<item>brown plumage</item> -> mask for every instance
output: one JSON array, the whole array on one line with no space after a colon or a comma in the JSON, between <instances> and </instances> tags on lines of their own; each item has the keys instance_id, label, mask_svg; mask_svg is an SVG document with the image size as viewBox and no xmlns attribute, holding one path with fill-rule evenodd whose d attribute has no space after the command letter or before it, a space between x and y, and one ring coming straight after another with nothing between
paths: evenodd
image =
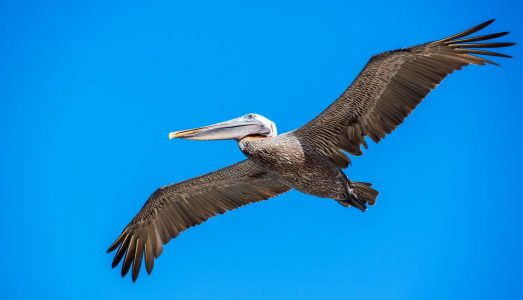
<instances>
[{"instance_id":1,"label":"brown plumage","mask_svg":"<svg viewBox=\"0 0 523 300\"><path fill-rule=\"evenodd\" d=\"M363 137L367 136L377 143L387 134L391 132L400 124L431 90L435 88L447 75L469 64L483 65L487 63L497 64L476 54L510 58L509 55L472 48L494 48L511 46L515 43L471 43L505 36L509 32L504 32L468 38L465 37L478 31L491 24L494 20L490 20L458 34L436 41L398 50L386 52L373 56L355 80L341 96L317 117L296 131L296 135L305 141L315 145L341 167L347 167L349 161L340 150L344 150L353 155L362 155L361 146L368 147Z\"/></svg>"},{"instance_id":2,"label":"brown plumage","mask_svg":"<svg viewBox=\"0 0 523 300\"><path fill-rule=\"evenodd\" d=\"M267 199L289 190L287 186L281 184L256 164L248 160L238 163L203 176L198 177L176 184L160 188L153 193L140 211L111 246L108 252L118 249L112 264L113 268L124 258L122 269L122 277L128 272L132 264L132 274L133 280L137 279L143 255L145 257L146 270L150 274L153 268L154 260L163 252L163 245L189 227L199 224L211 217L247 204Z\"/></svg>"},{"instance_id":3,"label":"brown plumage","mask_svg":"<svg viewBox=\"0 0 523 300\"><path fill-rule=\"evenodd\" d=\"M152 194L141 210L109 248L108 253L117 249L113 262L113 269L123 260L121 275L125 276L132 267L132 280L137 280L143 258L148 274L153 270L154 260L163 252L163 245L189 227L199 224L211 217L247 204L271 198L292 188L316 196L335 199L344 206L354 206L365 212L367 204L373 205L378 194L368 183L351 182L341 170L347 167L350 161L344 151L354 155L362 155L361 146L367 147L365 140L366 135L377 142L396 128L433 88L437 86L447 75L469 64L497 64L479 55L505 57L511 56L483 49L511 46L515 43L488 42L492 39L505 36L507 32L468 37L494 22L490 20L460 33L437 41L383 53L373 56L355 80L341 96L317 117L299 129L277 136L274 123L259 115L251 114L232 120L205 127L171 133L170 137L202 140L219 139L236 139L248 159L239 163L199 177L161 188Z\"/></svg>"}]
</instances>

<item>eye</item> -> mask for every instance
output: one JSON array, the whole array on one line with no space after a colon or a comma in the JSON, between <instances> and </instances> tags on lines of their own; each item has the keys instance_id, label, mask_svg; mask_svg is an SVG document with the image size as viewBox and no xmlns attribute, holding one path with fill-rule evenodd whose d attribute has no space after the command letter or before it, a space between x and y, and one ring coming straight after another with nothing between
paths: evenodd
<instances>
[{"instance_id":1,"label":"eye","mask_svg":"<svg viewBox=\"0 0 523 300\"><path fill-rule=\"evenodd\" d=\"M255 117L255 115L253 114L248 114L246 117L249 119L254 119Z\"/></svg>"}]
</instances>

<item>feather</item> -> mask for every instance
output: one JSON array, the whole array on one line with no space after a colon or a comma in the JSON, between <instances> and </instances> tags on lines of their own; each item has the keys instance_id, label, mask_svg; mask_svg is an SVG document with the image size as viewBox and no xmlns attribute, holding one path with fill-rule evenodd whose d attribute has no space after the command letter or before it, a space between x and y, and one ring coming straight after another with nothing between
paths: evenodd
<instances>
[{"instance_id":1,"label":"feather","mask_svg":"<svg viewBox=\"0 0 523 300\"><path fill-rule=\"evenodd\" d=\"M154 192L140 211L109 248L109 252L113 251L120 245L113 261L113 267L117 266L123 258L121 274L125 276L132 266L132 278L133 282L137 280L143 259L145 258L145 267L149 275L152 271L154 266L154 259L159 257L163 251L163 245L186 229L201 223L213 216L250 203L261 201L287 191L289 188L273 178L251 161L247 160L199 177L158 189Z\"/></svg>"},{"instance_id":2,"label":"feather","mask_svg":"<svg viewBox=\"0 0 523 300\"><path fill-rule=\"evenodd\" d=\"M493 39L506 36L509 32L502 32L470 37L469 36L490 25L494 20L490 20L456 34L436 41L398 50L384 52L373 56L355 80L339 98L318 116L294 132L301 140L327 154L332 161L339 164L338 149L344 150L354 155L361 155L361 145L367 147L364 136L370 137L377 144L385 135L393 131L445 77L469 64L484 65L497 63L479 55L510 58L507 54L482 50L482 48L499 48L511 46L515 43L505 42L487 42Z\"/></svg>"}]
</instances>

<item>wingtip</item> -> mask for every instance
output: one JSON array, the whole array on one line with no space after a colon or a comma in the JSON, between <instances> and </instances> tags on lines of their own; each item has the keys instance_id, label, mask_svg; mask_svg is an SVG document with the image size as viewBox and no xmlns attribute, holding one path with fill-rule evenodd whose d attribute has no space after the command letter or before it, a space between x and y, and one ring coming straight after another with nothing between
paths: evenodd
<instances>
[{"instance_id":1,"label":"wingtip","mask_svg":"<svg viewBox=\"0 0 523 300\"><path fill-rule=\"evenodd\" d=\"M470 33L473 33L483 29L488 26L492 24L496 19L493 18L479 24L471 28L471 30L474 31Z\"/></svg>"},{"instance_id":2,"label":"wingtip","mask_svg":"<svg viewBox=\"0 0 523 300\"><path fill-rule=\"evenodd\" d=\"M126 269L125 264L123 267L122 265L121 276L123 279L127 274L129 270L130 269Z\"/></svg>"},{"instance_id":3,"label":"wingtip","mask_svg":"<svg viewBox=\"0 0 523 300\"><path fill-rule=\"evenodd\" d=\"M119 244L119 239L116 240L116 241L107 248L106 253L110 253L114 251L114 250L118 248Z\"/></svg>"},{"instance_id":4,"label":"wingtip","mask_svg":"<svg viewBox=\"0 0 523 300\"><path fill-rule=\"evenodd\" d=\"M490 19L472 28L474 31L475 32L476 32L483 29L488 26L492 24L496 19L492 18L494 19ZM471 33L473 33L472 31Z\"/></svg>"},{"instance_id":5,"label":"wingtip","mask_svg":"<svg viewBox=\"0 0 523 300\"><path fill-rule=\"evenodd\" d=\"M122 265L121 274L122 278L126 276L130 269L132 262L126 261L124 258L124 261Z\"/></svg>"},{"instance_id":6,"label":"wingtip","mask_svg":"<svg viewBox=\"0 0 523 300\"><path fill-rule=\"evenodd\" d=\"M481 23L476 26L476 27L480 27L482 29L490 25L497 20L494 18L491 19L488 19L488 20Z\"/></svg>"},{"instance_id":7,"label":"wingtip","mask_svg":"<svg viewBox=\"0 0 523 300\"><path fill-rule=\"evenodd\" d=\"M146 264L146 271L148 275L151 275L152 271L152 268L148 268Z\"/></svg>"},{"instance_id":8,"label":"wingtip","mask_svg":"<svg viewBox=\"0 0 523 300\"><path fill-rule=\"evenodd\" d=\"M495 19L491 19L484 22L470 28L461 32L434 42L435 43L443 43L454 40L466 36L468 36L481 30L488 26L495 21Z\"/></svg>"}]
</instances>

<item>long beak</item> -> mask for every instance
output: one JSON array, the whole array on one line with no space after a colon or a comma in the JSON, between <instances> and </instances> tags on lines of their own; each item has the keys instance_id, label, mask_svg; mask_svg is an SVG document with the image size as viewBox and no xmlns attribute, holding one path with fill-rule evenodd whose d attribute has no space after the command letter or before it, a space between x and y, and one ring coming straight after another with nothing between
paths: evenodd
<instances>
[{"instance_id":1,"label":"long beak","mask_svg":"<svg viewBox=\"0 0 523 300\"><path fill-rule=\"evenodd\" d=\"M257 135L268 134L267 130L260 121L253 119L247 119L243 117L207 126L191 129L173 132L169 133L169 139L179 138L195 140L223 140L232 139L239 140L249 135Z\"/></svg>"}]
</instances>

